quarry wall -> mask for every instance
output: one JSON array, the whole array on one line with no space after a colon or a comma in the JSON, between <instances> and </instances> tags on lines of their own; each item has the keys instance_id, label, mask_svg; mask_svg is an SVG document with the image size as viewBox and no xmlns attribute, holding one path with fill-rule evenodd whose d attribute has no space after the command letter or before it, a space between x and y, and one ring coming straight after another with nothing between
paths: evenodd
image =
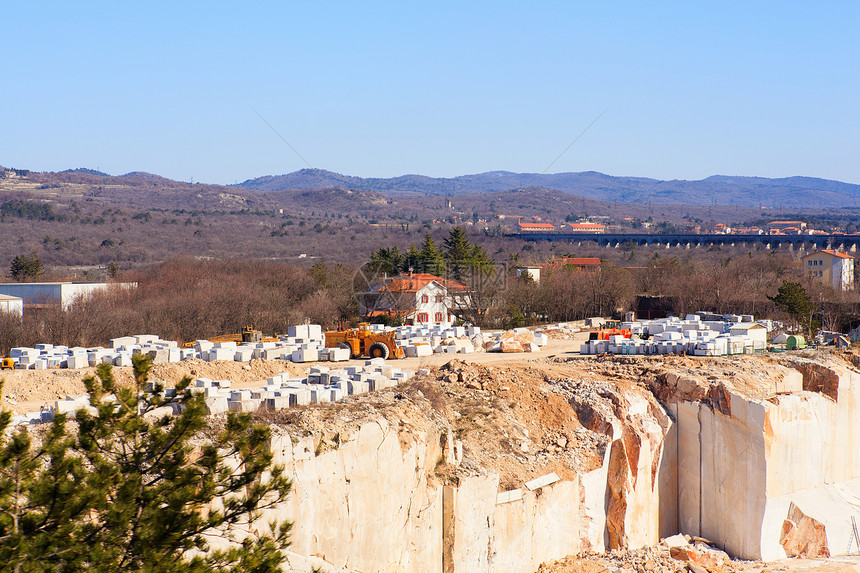
<instances>
[{"instance_id":1,"label":"quarry wall","mask_svg":"<svg viewBox=\"0 0 860 573\"><path fill-rule=\"evenodd\" d=\"M337 447L322 452L312 436L294 441L284 434L273 439L272 447L276 463L283 464L293 480L293 489L287 502L277 509L265 512L260 521L266 523L275 518L293 522L291 550L302 555L321 557L336 567L365 572L422 572L442 570L442 486L428 483L428 479L441 455L440 433L402 432L383 419L363 424Z\"/></svg>"},{"instance_id":2,"label":"quarry wall","mask_svg":"<svg viewBox=\"0 0 860 573\"><path fill-rule=\"evenodd\" d=\"M796 369L782 368L773 380L774 390L753 398L717 381L704 386L678 377L665 377L653 388L570 399L583 426L606 437L599 467L541 485L502 492L498 473L466 472L453 480L436 476L437 465L456 450L451 435L444 428L426 429L405 428L384 419L365 422L334 446L313 436L294 439L285 434L274 437L272 448L293 479L293 492L286 503L262 517L288 519L294 523L291 551L323 560L336 569L361 572L532 573L543 562L583 551L641 547L678 532L705 537L736 557L768 560L786 557L786 530L797 525L789 516L802 514L823 525L830 554L844 553L848 546L851 514L860 516L860 460L857 409L860 404L860 375L848 367L811 365Z\"/></svg>"}]
</instances>

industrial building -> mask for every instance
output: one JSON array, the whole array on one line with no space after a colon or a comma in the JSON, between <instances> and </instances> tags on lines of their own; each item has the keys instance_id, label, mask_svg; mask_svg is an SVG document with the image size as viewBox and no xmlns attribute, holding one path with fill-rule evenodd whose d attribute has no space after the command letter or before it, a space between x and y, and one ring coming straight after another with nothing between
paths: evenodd
<instances>
[{"instance_id":1,"label":"industrial building","mask_svg":"<svg viewBox=\"0 0 860 573\"><path fill-rule=\"evenodd\" d=\"M517 222L517 231L521 233L537 232L541 233L548 232L554 232L556 229L554 225L550 223L540 222L522 222L521 220Z\"/></svg>"},{"instance_id":2,"label":"industrial building","mask_svg":"<svg viewBox=\"0 0 860 573\"><path fill-rule=\"evenodd\" d=\"M0 313L11 313L19 316L23 316L23 298L1 294L0 295Z\"/></svg>"},{"instance_id":3,"label":"industrial building","mask_svg":"<svg viewBox=\"0 0 860 573\"><path fill-rule=\"evenodd\" d=\"M80 298L88 296L94 292L107 290L109 288L135 288L138 283L107 283L85 282L39 282L37 283L0 283L0 295L15 297L23 300L22 312L25 307L34 305L59 304L63 310L67 310L74 302Z\"/></svg>"}]
</instances>

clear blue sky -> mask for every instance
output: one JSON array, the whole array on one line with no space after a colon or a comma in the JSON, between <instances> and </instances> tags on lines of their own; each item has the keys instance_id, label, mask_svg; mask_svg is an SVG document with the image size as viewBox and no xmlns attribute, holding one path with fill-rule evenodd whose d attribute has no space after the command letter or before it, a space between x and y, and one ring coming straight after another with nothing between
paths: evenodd
<instances>
[{"instance_id":1,"label":"clear blue sky","mask_svg":"<svg viewBox=\"0 0 860 573\"><path fill-rule=\"evenodd\" d=\"M713 174L769 176L805 175L860 182L860 2L792 2L370 2L315 1L258 3L182 2L31 2L6 3L2 15L0 97L0 164L40 170L97 167L114 175L140 169L176 179L223 183L296 170L307 166L254 112L259 112L312 166L351 175L388 177L408 173L449 176L493 170L540 173L600 112L607 111L549 171L590 171L668 179L697 179Z\"/></svg>"}]
</instances>

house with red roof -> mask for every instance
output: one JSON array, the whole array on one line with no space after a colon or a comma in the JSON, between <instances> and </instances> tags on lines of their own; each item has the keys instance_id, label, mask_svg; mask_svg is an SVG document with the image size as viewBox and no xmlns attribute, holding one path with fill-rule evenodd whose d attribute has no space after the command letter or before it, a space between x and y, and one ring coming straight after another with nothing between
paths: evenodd
<instances>
[{"instance_id":1,"label":"house with red roof","mask_svg":"<svg viewBox=\"0 0 860 573\"><path fill-rule=\"evenodd\" d=\"M605 233L605 225L598 223L592 223L571 223L564 227L564 231L575 233L588 233L601 234Z\"/></svg>"},{"instance_id":2,"label":"house with red roof","mask_svg":"<svg viewBox=\"0 0 860 573\"><path fill-rule=\"evenodd\" d=\"M530 222L528 221L524 222L520 219L517 223L517 231L521 233L538 232L554 232L556 229L552 223L542 222Z\"/></svg>"},{"instance_id":3,"label":"house with red roof","mask_svg":"<svg viewBox=\"0 0 860 573\"><path fill-rule=\"evenodd\" d=\"M800 258L807 274L824 282L831 285L835 290L854 290L854 257L841 252L833 250L822 250Z\"/></svg>"},{"instance_id":4,"label":"house with red roof","mask_svg":"<svg viewBox=\"0 0 860 573\"><path fill-rule=\"evenodd\" d=\"M561 257L553 260L550 264L551 267L562 267L569 266L576 267L578 270L595 271L599 269L601 265L601 259L597 257Z\"/></svg>"},{"instance_id":5,"label":"house with red roof","mask_svg":"<svg viewBox=\"0 0 860 573\"><path fill-rule=\"evenodd\" d=\"M414 273L410 272L391 277L383 277L371 282L367 291L358 294L361 317L367 319L382 316L401 318L406 324L431 325L449 323L456 319L456 309L469 301L468 289L461 283L426 273Z\"/></svg>"},{"instance_id":6,"label":"house with red roof","mask_svg":"<svg viewBox=\"0 0 860 573\"><path fill-rule=\"evenodd\" d=\"M799 221L772 221L768 223L767 228L768 234L801 234L806 229L807 225L805 222Z\"/></svg>"}]
</instances>

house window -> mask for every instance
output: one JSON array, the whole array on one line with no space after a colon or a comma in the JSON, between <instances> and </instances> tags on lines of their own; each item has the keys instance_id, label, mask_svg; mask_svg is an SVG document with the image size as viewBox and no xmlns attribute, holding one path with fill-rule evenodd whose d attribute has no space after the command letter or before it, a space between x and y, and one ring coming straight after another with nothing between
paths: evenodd
<instances>
[{"instance_id":1,"label":"house window","mask_svg":"<svg viewBox=\"0 0 860 573\"><path fill-rule=\"evenodd\" d=\"M437 294L435 297L435 302L438 303L443 303L444 301L444 295L441 294Z\"/></svg>"},{"instance_id":2,"label":"house window","mask_svg":"<svg viewBox=\"0 0 860 573\"><path fill-rule=\"evenodd\" d=\"M417 321L420 323L425 323L429 322L429 317L428 313L422 312L423 313L418 313L417 317Z\"/></svg>"},{"instance_id":3,"label":"house window","mask_svg":"<svg viewBox=\"0 0 860 573\"><path fill-rule=\"evenodd\" d=\"M421 303L424 304L428 303L429 301L429 297L427 294L423 294L421 298Z\"/></svg>"},{"instance_id":4,"label":"house window","mask_svg":"<svg viewBox=\"0 0 860 573\"><path fill-rule=\"evenodd\" d=\"M441 323L443 320L443 313L441 312L436 312L435 315L435 322L437 323Z\"/></svg>"}]
</instances>

